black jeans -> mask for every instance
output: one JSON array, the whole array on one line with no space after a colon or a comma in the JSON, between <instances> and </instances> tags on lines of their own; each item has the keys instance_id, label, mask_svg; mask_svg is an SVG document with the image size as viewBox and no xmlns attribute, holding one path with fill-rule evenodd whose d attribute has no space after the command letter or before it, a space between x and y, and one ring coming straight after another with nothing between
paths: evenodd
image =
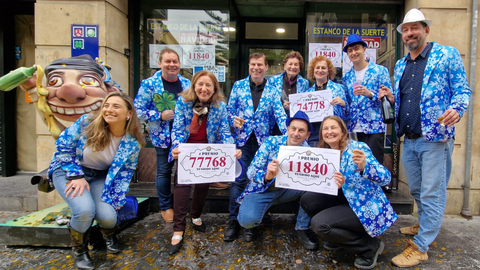
<instances>
[{"instance_id":1,"label":"black jeans","mask_svg":"<svg viewBox=\"0 0 480 270\"><path fill-rule=\"evenodd\" d=\"M358 141L363 142L367 144L371 150L374 156L381 165L383 165L384 155L384 140L385 136L384 133L364 134L366 133L361 132L357 132L357 135Z\"/></svg>"},{"instance_id":2,"label":"black jeans","mask_svg":"<svg viewBox=\"0 0 480 270\"><path fill-rule=\"evenodd\" d=\"M342 191L340 189L338 196L329 195L309 192L305 193L301 198L300 203L305 212L311 217L311 227L313 231L323 239L337 245L350 252L367 257L370 257L374 255L379 244L379 240L369 236L360 222L357 216L350 207Z\"/></svg>"}]
</instances>

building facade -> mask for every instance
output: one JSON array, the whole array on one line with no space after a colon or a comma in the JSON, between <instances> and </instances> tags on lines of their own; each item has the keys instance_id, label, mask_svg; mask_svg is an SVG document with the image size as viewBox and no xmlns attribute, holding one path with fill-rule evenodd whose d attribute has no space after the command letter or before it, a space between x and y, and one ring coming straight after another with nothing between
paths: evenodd
<instances>
[{"instance_id":1,"label":"building facade","mask_svg":"<svg viewBox=\"0 0 480 270\"><path fill-rule=\"evenodd\" d=\"M428 40L456 47L462 55L467 74L471 74L472 0L446 1L419 0L311 1L214 0L198 1L190 0L182 1L150 0L130 1L124 0L76 1L38 0L34 1L23 1L23 10L9 1L2 1L2 7L15 9L11 16L4 18L0 30L4 38L0 43L4 59L0 75L18 66L28 66L34 63L45 66L56 59L71 56L71 24L98 25L99 37L99 57L112 67L111 75L124 91L134 96L141 80L150 76L157 70L158 52L165 47L173 48L181 55L182 75L189 79L196 70L206 69L216 74L227 97L234 82L247 76L248 54L257 51L265 53L269 61L268 77L284 71L280 63L286 53L292 50L299 51L304 57L306 67L311 58L321 54L331 58L337 68L336 80L340 81L343 74L350 69L349 60L342 52L345 37L353 33L359 33L369 44L367 55L370 60L387 67L392 75L396 60L401 58L405 52L396 29L406 11L412 8L419 8L433 23ZM25 95L18 89L15 97L2 93L1 105L14 101L16 105L15 109L0 108L0 123L11 123L2 127L0 141L11 148L0 148L0 156L4 159L13 159L8 165L10 174L18 170L39 171L47 168L54 149L54 141L44 124L36 114L32 104L24 103ZM473 151L470 158L467 149L467 137L472 137L472 149L477 149L480 142L475 136L480 130L469 126L466 115L458 125L453 162L453 170L448 190L448 203L446 212L452 214L461 212L465 207L465 194L469 195L467 208L474 214L480 214L480 178L477 173L480 169L480 156ZM385 145L385 154L390 157L388 166L395 176L394 187L400 192L409 194L403 166L399 164L402 142L397 140L391 124L386 134ZM57 203L61 197L51 194L39 194L39 209ZM19 60L12 60L6 51L13 46L8 40L14 36L16 46L22 43L22 55ZM471 186L468 192L464 191L467 160L471 160L468 182ZM13 22L16 27L14 33L6 31ZM472 95L471 106L475 107L476 96ZM15 136L11 130L11 125L15 126ZM473 92L477 85L471 85ZM305 69L301 74L306 75Z\"/></svg>"}]
</instances>

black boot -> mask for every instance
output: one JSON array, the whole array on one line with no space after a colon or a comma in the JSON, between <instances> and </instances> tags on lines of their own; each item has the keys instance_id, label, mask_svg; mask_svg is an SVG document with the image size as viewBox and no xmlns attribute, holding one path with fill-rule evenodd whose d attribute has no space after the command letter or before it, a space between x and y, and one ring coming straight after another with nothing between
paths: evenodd
<instances>
[{"instance_id":1,"label":"black boot","mask_svg":"<svg viewBox=\"0 0 480 270\"><path fill-rule=\"evenodd\" d=\"M94 269L94 265L92 260L89 255L88 250L88 243L90 228L84 233L80 233L76 231L69 227L72 244L72 249L75 261L75 264L78 269Z\"/></svg>"},{"instance_id":2,"label":"black boot","mask_svg":"<svg viewBox=\"0 0 480 270\"><path fill-rule=\"evenodd\" d=\"M120 252L120 245L116 236L115 231L116 233L116 229L115 227L113 228L107 229L99 227L106 245L107 252L110 253L115 254L119 252Z\"/></svg>"}]
</instances>

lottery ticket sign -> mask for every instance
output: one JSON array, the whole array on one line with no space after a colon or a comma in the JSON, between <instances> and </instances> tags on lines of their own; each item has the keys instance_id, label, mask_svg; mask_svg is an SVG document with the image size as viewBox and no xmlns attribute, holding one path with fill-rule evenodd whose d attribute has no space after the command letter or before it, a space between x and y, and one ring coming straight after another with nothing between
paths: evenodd
<instances>
[{"instance_id":1,"label":"lottery ticket sign","mask_svg":"<svg viewBox=\"0 0 480 270\"><path fill-rule=\"evenodd\" d=\"M340 170L340 150L317 148L286 146L281 146L278 154L279 166L279 170L276 177L275 183L275 187L307 191L332 195L338 195L338 188L333 177L336 171Z\"/></svg>"},{"instance_id":2,"label":"lottery ticket sign","mask_svg":"<svg viewBox=\"0 0 480 270\"><path fill-rule=\"evenodd\" d=\"M323 90L321 91L317 91L297 94L293 94L289 95L290 105L290 117L292 117L296 112L300 110L305 112L308 116L311 122L321 122L327 116L334 114L333 107L330 103L332 99L332 94L331 90Z\"/></svg>"},{"instance_id":3,"label":"lottery ticket sign","mask_svg":"<svg viewBox=\"0 0 480 270\"><path fill-rule=\"evenodd\" d=\"M235 181L235 168L236 160L234 156L235 154L235 144L193 144L185 143L178 146L180 153L178 156L178 184L195 184L219 182L231 182Z\"/></svg>"}]
</instances>

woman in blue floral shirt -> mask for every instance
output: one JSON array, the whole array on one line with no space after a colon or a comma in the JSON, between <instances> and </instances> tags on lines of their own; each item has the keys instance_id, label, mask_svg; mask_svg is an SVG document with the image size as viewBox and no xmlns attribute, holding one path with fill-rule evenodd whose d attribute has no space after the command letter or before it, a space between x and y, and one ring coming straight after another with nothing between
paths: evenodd
<instances>
[{"instance_id":1,"label":"woman in blue floral shirt","mask_svg":"<svg viewBox=\"0 0 480 270\"><path fill-rule=\"evenodd\" d=\"M140 148L146 144L141 132L140 123L130 97L120 92L113 92L106 97L102 103L101 110L82 116L72 125L62 132L56 143L57 152L53 156L49 169L49 176L53 181L55 188L67 203L73 213L69 226L75 263L78 269L94 269L93 262L88 253L88 241L90 229L94 219L97 221L107 246L107 252L116 254L120 251L118 242L115 235L115 228L117 224L117 212L126 202L125 194L128 190L130 182L137 164Z\"/></svg>"},{"instance_id":2,"label":"woman in blue floral shirt","mask_svg":"<svg viewBox=\"0 0 480 270\"><path fill-rule=\"evenodd\" d=\"M234 144L235 142L231 134L230 129L224 96L218 81L214 75L206 71L200 71L193 76L191 87L182 92L176 103L172 133L172 145L169 160L177 159L180 152L178 148L180 143L217 143ZM209 183L192 185L176 184L174 192L174 210L173 227L174 233L168 248L169 255L172 255L179 251L183 242L183 238L186 227L186 219L190 197L191 188L194 187L191 210L190 212L192 227L198 231L203 232L207 229L200 217L206 198L209 187ZM236 150L235 156L238 160L241 156L241 150Z\"/></svg>"},{"instance_id":3,"label":"woman in blue floral shirt","mask_svg":"<svg viewBox=\"0 0 480 270\"><path fill-rule=\"evenodd\" d=\"M338 116L327 116L322 123L319 144L319 148L328 148L341 150L340 170L336 172L334 177L340 190L337 196L308 192L301 197L301 206L308 215L312 217L311 222L312 230L324 240L324 248L328 250L337 250L342 248L357 255L354 265L361 269L371 269L376 265L377 257L383 251L384 245L377 237L396 222L397 216L380 186L390 183L391 177L390 172L376 160L366 143L353 141L348 142L348 132L345 124Z\"/></svg>"}]
</instances>

